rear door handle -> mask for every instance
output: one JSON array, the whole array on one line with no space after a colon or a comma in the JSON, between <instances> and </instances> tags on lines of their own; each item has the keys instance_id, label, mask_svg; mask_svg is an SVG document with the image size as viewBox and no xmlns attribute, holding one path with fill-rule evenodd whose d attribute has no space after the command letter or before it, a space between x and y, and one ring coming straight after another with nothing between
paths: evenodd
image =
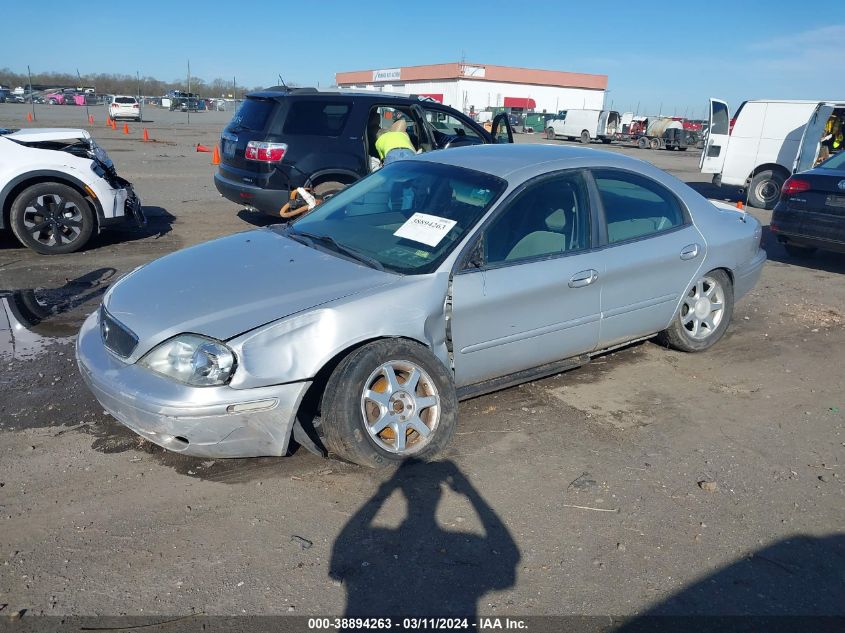
<instances>
[{"instance_id":1,"label":"rear door handle","mask_svg":"<svg viewBox=\"0 0 845 633\"><path fill-rule=\"evenodd\" d=\"M698 244L690 244L683 248L679 255L682 260L688 260L693 259L698 256L700 248Z\"/></svg>"},{"instance_id":2,"label":"rear door handle","mask_svg":"<svg viewBox=\"0 0 845 633\"><path fill-rule=\"evenodd\" d=\"M569 287L574 288L583 287L592 283L598 279L598 272L593 269L577 272L571 277L568 283Z\"/></svg>"}]
</instances>

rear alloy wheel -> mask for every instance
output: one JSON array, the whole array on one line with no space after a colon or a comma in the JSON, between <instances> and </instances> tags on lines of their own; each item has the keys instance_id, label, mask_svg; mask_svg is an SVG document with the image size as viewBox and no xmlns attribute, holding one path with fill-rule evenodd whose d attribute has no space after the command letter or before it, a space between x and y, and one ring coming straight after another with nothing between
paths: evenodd
<instances>
[{"instance_id":1,"label":"rear alloy wheel","mask_svg":"<svg viewBox=\"0 0 845 633\"><path fill-rule=\"evenodd\" d=\"M556 135L553 128L549 127L546 131L546 138L549 140L554 140L556 139Z\"/></svg>"},{"instance_id":2,"label":"rear alloy wheel","mask_svg":"<svg viewBox=\"0 0 845 633\"><path fill-rule=\"evenodd\" d=\"M786 179L786 178L781 172L774 170L762 170L753 177L749 186L748 193L748 203L754 207L768 210L772 210L776 204L779 198L781 189Z\"/></svg>"},{"instance_id":3,"label":"rear alloy wheel","mask_svg":"<svg viewBox=\"0 0 845 633\"><path fill-rule=\"evenodd\" d=\"M580 136L580 142L583 144L589 144L591 140L590 134L587 130L583 130Z\"/></svg>"},{"instance_id":4,"label":"rear alloy wheel","mask_svg":"<svg viewBox=\"0 0 845 633\"><path fill-rule=\"evenodd\" d=\"M372 342L350 353L334 370L325 388L321 410L325 444L329 451L346 460L369 467L378 467L400 462L408 458L426 459L441 451L451 439L457 422L457 397L451 377L443 365L426 347L403 339L388 339Z\"/></svg>"},{"instance_id":5,"label":"rear alloy wheel","mask_svg":"<svg viewBox=\"0 0 845 633\"><path fill-rule=\"evenodd\" d=\"M95 219L89 203L74 188L58 183L46 182L30 186L18 195L11 207L10 220L12 231L22 244L41 254L64 254L77 251L87 243L95 227Z\"/></svg>"},{"instance_id":6,"label":"rear alloy wheel","mask_svg":"<svg viewBox=\"0 0 845 633\"><path fill-rule=\"evenodd\" d=\"M724 335L732 316L734 299L731 280L723 270L713 270L697 280L683 299L677 313L670 326L660 335L663 342L676 349L687 352L703 351L713 345Z\"/></svg>"}]
</instances>

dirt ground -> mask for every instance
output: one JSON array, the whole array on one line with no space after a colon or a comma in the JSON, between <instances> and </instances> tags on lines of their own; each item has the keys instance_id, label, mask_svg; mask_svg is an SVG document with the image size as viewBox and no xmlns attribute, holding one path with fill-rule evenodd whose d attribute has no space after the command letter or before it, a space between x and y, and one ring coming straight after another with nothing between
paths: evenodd
<instances>
[{"instance_id":1,"label":"dirt ground","mask_svg":"<svg viewBox=\"0 0 845 633\"><path fill-rule=\"evenodd\" d=\"M151 219L149 228L104 231L83 253L45 258L20 247L7 235L0 238L0 488L0 609L50 615L258 614L376 614L401 592L420 612L502 614L845 614L845 364L845 256L829 254L796 261L765 234L768 261L758 288L738 305L725 339L707 353L686 356L646 341L605 356L577 370L462 403L456 438L441 462L380 473L319 458L303 450L283 459L198 460L167 453L140 440L107 416L82 384L73 357L73 335L113 279L143 263L185 246L266 222L216 195L209 154L195 152L196 143L213 146L230 113L178 114L149 109L128 135L105 128L100 107L92 130L126 178L133 181ZM713 197L731 193L712 189L698 169L698 154L611 148L649 160ZM37 126L79 126L86 120L82 108L40 106ZM29 307L37 324L11 334L6 321L13 305ZM26 107L1 104L0 126L25 126ZM520 135L518 142L544 142L536 136ZM143 126L156 142L140 142ZM767 225L770 213L752 212Z\"/></svg>"}]
</instances>

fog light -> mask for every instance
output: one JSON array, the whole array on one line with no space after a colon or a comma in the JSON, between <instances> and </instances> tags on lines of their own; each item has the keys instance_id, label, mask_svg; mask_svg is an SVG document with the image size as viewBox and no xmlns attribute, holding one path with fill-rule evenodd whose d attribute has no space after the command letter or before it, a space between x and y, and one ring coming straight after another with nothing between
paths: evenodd
<instances>
[{"instance_id":1,"label":"fog light","mask_svg":"<svg viewBox=\"0 0 845 633\"><path fill-rule=\"evenodd\" d=\"M274 408L278 401L274 398L244 403L235 404L227 406L227 412L231 414L236 413L252 412Z\"/></svg>"}]
</instances>

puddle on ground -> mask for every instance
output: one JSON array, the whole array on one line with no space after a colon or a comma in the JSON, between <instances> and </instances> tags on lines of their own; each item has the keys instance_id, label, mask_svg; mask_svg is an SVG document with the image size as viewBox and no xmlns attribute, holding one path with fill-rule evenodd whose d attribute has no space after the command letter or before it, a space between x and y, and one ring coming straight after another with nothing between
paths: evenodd
<instances>
[{"instance_id":1,"label":"puddle on ground","mask_svg":"<svg viewBox=\"0 0 845 633\"><path fill-rule=\"evenodd\" d=\"M0 290L0 360L28 360L43 354L50 345L68 343L76 334L85 318L95 309L114 278L116 270L112 268L102 268L75 279L67 279L65 285L58 288L38 288L7 291Z\"/></svg>"}]
</instances>

